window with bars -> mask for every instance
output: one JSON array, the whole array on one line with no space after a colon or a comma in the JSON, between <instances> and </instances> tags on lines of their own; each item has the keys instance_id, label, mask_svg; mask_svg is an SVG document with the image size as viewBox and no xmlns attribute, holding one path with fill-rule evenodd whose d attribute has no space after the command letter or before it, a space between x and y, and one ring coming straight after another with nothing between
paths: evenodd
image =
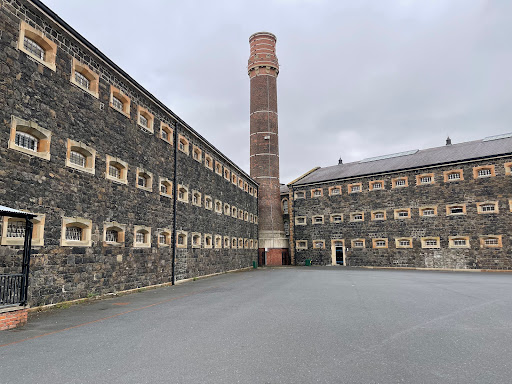
<instances>
[{"instance_id":1,"label":"window with bars","mask_svg":"<svg viewBox=\"0 0 512 384\"><path fill-rule=\"evenodd\" d=\"M205 208L210 209L212 208L212 202L211 198L207 198L209 197L205 198Z\"/></svg>"},{"instance_id":2,"label":"window with bars","mask_svg":"<svg viewBox=\"0 0 512 384\"><path fill-rule=\"evenodd\" d=\"M360 240L357 240L353 242L353 247L358 248L363 248L364 246L364 242Z\"/></svg>"},{"instance_id":3,"label":"window with bars","mask_svg":"<svg viewBox=\"0 0 512 384\"><path fill-rule=\"evenodd\" d=\"M352 221L363 221L363 215L361 214L353 214L352 217Z\"/></svg>"},{"instance_id":4,"label":"window with bars","mask_svg":"<svg viewBox=\"0 0 512 384\"><path fill-rule=\"evenodd\" d=\"M143 174L139 174L138 181L138 186L143 187L147 187L148 182L148 178Z\"/></svg>"},{"instance_id":5,"label":"window with bars","mask_svg":"<svg viewBox=\"0 0 512 384\"><path fill-rule=\"evenodd\" d=\"M313 216L313 223L316 224L322 224L324 221L324 217L322 216Z\"/></svg>"},{"instance_id":6,"label":"window with bars","mask_svg":"<svg viewBox=\"0 0 512 384\"><path fill-rule=\"evenodd\" d=\"M119 236L119 234L117 230L113 229L107 229L105 235L106 242L118 242Z\"/></svg>"},{"instance_id":7,"label":"window with bars","mask_svg":"<svg viewBox=\"0 0 512 384\"><path fill-rule=\"evenodd\" d=\"M72 151L74 150L70 151L70 156L69 160L71 164L77 165L81 167L85 167L86 165L86 160L87 160L86 156L76 151Z\"/></svg>"},{"instance_id":8,"label":"window with bars","mask_svg":"<svg viewBox=\"0 0 512 384\"><path fill-rule=\"evenodd\" d=\"M302 225L306 224L306 218L304 217L296 217L296 224L298 225Z\"/></svg>"},{"instance_id":9,"label":"window with bars","mask_svg":"<svg viewBox=\"0 0 512 384\"><path fill-rule=\"evenodd\" d=\"M36 152L38 151L38 146L39 140L35 137L27 133L23 132L17 131L15 137L15 144L20 147Z\"/></svg>"},{"instance_id":10,"label":"window with bars","mask_svg":"<svg viewBox=\"0 0 512 384\"><path fill-rule=\"evenodd\" d=\"M385 214L382 212L378 212L374 213L374 219L377 220L383 220L385 218Z\"/></svg>"},{"instance_id":11,"label":"window with bars","mask_svg":"<svg viewBox=\"0 0 512 384\"><path fill-rule=\"evenodd\" d=\"M139 124L143 126L144 127L148 128L148 119L144 116L141 114L139 116Z\"/></svg>"},{"instance_id":12,"label":"window with bars","mask_svg":"<svg viewBox=\"0 0 512 384\"><path fill-rule=\"evenodd\" d=\"M160 192L166 194L167 194L167 186L163 183L161 183L160 186Z\"/></svg>"},{"instance_id":13,"label":"window with bars","mask_svg":"<svg viewBox=\"0 0 512 384\"><path fill-rule=\"evenodd\" d=\"M167 234L163 232L159 234L158 238L159 244L167 244Z\"/></svg>"},{"instance_id":14,"label":"window with bars","mask_svg":"<svg viewBox=\"0 0 512 384\"><path fill-rule=\"evenodd\" d=\"M313 191L313 195L314 197L318 197L322 196L322 191L319 189Z\"/></svg>"},{"instance_id":15,"label":"window with bars","mask_svg":"<svg viewBox=\"0 0 512 384\"><path fill-rule=\"evenodd\" d=\"M82 241L83 233L83 229L79 227L75 226L70 226L66 227L65 235L65 239L68 241Z\"/></svg>"},{"instance_id":16,"label":"window with bars","mask_svg":"<svg viewBox=\"0 0 512 384\"><path fill-rule=\"evenodd\" d=\"M184 246L185 244L186 246L186 236L183 234L179 234L177 240L178 245Z\"/></svg>"},{"instance_id":17,"label":"window with bars","mask_svg":"<svg viewBox=\"0 0 512 384\"><path fill-rule=\"evenodd\" d=\"M449 210L450 214L463 214L464 212L464 207L462 206L453 206L455 207L450 207Z\"/></svg>"},{"instance_id":18,"label":"window with bars","mask_svg":"<svg viewBox=\"0 0 512 384\"><path fill-rule=\"evenodd\" d=\"M109 165L109 176L113 177L117 179L120 179L121 175L121 172L119 168L113 165Z\"/></svg>"},{"instance_id":19,"label":"window with bars","mask_svg":"<svg viewBox=\"0 0 512 384\"><path fill-rule=\"evenodd\" d=\"M220 248L222 245L222 241L220 236L217 237L216 235L215 240L215 247Z\"/></svg>"},{"instance_id":20,"label":"window with bars","mask_svg":"<svg viewBox=\"0 0 512 384\"><path fill-rule=\"evenodd\" d=\"M395 186L398 187L402 186L406 186L406 179L398 179L396 180L395 181Z\"/></svg>"},{"instance_id":21,"label":"window with bars","mask_svg":"<svg viewBox=\"0 0 512 384\"><path fill-rule=\"evenodd\" d=\"M324 242L322 241L315 241L314 244L314 248L319 249L324 248Z\"/></svg>"},{"instance_id":22,"label":"window with bars","mask_svg":"<svg viewBox=\"0 0 512 384\"><path fill-rule=\"evenodd\" d=\"M229 215L230 213L230 208L229 204L225 204L224 207L224 213L225 215Z\"/></svg>"},{"instance_id":23,"label":"window with bars","mask_svg":"<svg viewBox=\"0 0 512 384\"><path fill-rule=\"evenodd\" d=\"M124 105L122 101L118 98L114 96L112 96L112 106L116 109L120 111L124 111Z\"/></svg>"},{"instance_id":24,"label":"window with bars","mask_svg":"<svg viewBox=\"0 0 512 384\"><path fill-rule=\"evenodd\" d=\"M302 192L296 192L295 194L295 198L298 199L304 199L305 197L305 192L301 191Z\"/></svg>"},{"instance_id":25,"label":"window with bars","mask_svg":"<svg viewBox=\"0 0 512 384\"><path fill-rule=\"evenodd\" d=\"M488 238L484 239L484 244L487 245L495 246L499 245L499 239L495 238Z\"/></svg>"},{"instance_id":26,"label":"window with bars","mask_svg":"<svg viewBox=\"0 0 512 384\"><path fill-rule=\"evenodd\" d=\"M229 238L225 237L227 238L224 238L224 247L227 248L228 248L230 244L229 242Z\"/></svg>"},{"instance_id":27,"label":"window with bars","mask_svg":"<svg viewBox=\"0 0 512 384\"><path fill-rule=\"evenodd\" d=\"M424 176L420 178L420 183L423 184L428 184L432 183L432 177L430 176Z\"/></svg>"},{"instance_id":28,"label":"window with bars","mask_svg":"<svg viewBox=\"0 0 512 384\"><path fill-rule=\"evenodd\" d=\"M178 198L182 200L185 200L186 192L186 190L182 188L181 187L178 191Z\"/></svg>"},{"instance_id":29,"label":"window with bars","mask_svg":"<svg viewBox=\"0 0 512 384\"><path fill-rule=\"evenodd\" d=\"M143 231L139 231L137 232L136 233L135 242L139 244L142 244L146 242L146 233L142 232Z\"/></svg>"},{"instance_id":30,"label":"window with bars","mask_svg":"<svg viewBox=\"0 0 512 384\"><path fill-rule=\"evenodd\" d=\"M193 195L193 200L192 198L193 204L197 205L200 204L200 198L199 194L195 193Z\"/></svg>"},{"instance_id":31,"label":"window with bars","mask_svg":"<svg viewBox=\"0 0 512 384\"><path fill-rule=\"evenodd\" d=\"M438 241L435 239L428 239L424 241L425 245L429 247L438 246Z\"/></svg>"},{"instance_id":32,"label":"window with bars","mask_svg":"<svg viewBox=\"0 0 512 384\"><path fill-rule=\"evenodd\" d=\"M447 177L449 181L450 180L458 180L462 177L461 176L459 172L451 172L453 173L449 173Z\"/></svg>"},{"instance_id":33,"label":"window with bars","mask_svg":"<svg viewBox=\"0 0 512 384\"><path fill-rule=\"evenodd\" d=\"M386 241L384 240L376 240L375 243L375 247L386 247Z\"/></svg>"},{"instance_id":34,"label":"window with bars","mask_svg":"<svg viewBox=\"0 0 512 384\"><path fill-rule=\"evenodd\" d=\"M24 221L14 220L9 220L7 226L7 232L6 237L11 238L24 238L25 236L25 223Z\"/></svg>"},{"instance_id":35,"label":"window with bars","mask_svg":"<svg viewBox=\"0 0 512 384\"><path fill-rule=\"evenodd\" d=\"M33 40L25 36L24 39L23 45L24 49L37 57L42 60L46 59L45 58L45 50L37 43Z\"/></svg>"},{"instance_id":36,"label":"window with bars","mask_svg":"<svg viewBox=\"0 0 512 384\"><path fill-rule=\"evenodd\" d=\"M482 177L491 176L492 174L491 169L487 168L482 169L478 170L478 177Z\"/></svg>"},{"instance_id":37,"label":"window with bars","mask_svg":"<svg viewBox=\"0 0 512 384\"><path fill-rule=\"evenodd\" d=\"M408 218L409 216L409 211L405 210L402 210L397 212L397 217L402 218Z\"/></svg>"},{"instance_id":38,"label":"window with bars","mask_svg":"<svg viewBox=\"0 0 512 384\"><path fill-rule=\"evenodd\" d=\"M409 247L411 243L410 240L399 240L399 246L402 247Z\"/></svg>"},{"instance_id":39,"label":"window with bars","mask_svg":"<svg viewBox=\"0 0 512 384\"><path fill-rule=\"evenodd\" d=\"M355 185L351 186L351 193L353 193L360 192L361 190L361 186L359 185Z\"/></svg>"},{"instance_id":40,"label":"window with bars","mask_svg":"<svg viewBox=\"0 0 512 384\"><path fill-rule=\"evenodd\" d=\"M435 210L432 208L424 208L426 209L421 209L421 215L424 216L434 216L435 214Z\"/></svg>"},{"instance_id":41,"label":"window with bars","mask_svg":"<svg viewBox=\"0 0 512 384\"><path fill-rule=\"evenodd\" d=\"M453 241L453 245L456 246L466 246L467 244L467 240L465 239L454 239Z\"/></svg>"},{"instance_id":42,"label":"window with bars","mask_svg":"<svg viewBox=\"0 0 512 384\"><path fill-rule=\"evenodd\" d=\"M342 216L340 215L333 215L332 218L333 223L341 223L342 221Z\"/></svg>"},{"instance_id":43,"label":"window with bars","mask_svg":"<svg viewBox=\"0 0 512 384\"><path fill-rule=\"evenodd\" d=\"M331 190L331 195L339 195L340 193L341 192L339 187L336 187Z\"/></svg>"},{"instance_id":44,"label":"window with bars","mask_svg":"<svg viewBox=\"0 0 512 384\"><path fill-rule=\"evenodd\" d=\"M376 190L381 189L382 189L382 183L380 182L376 182L372 184L372 189Z\"/></svg>"},{"instance_id":45,"label":"window with bars","mask_svg":"<svg viewBox=\"0 0 512 384\"><path fill-rule=\"evenodd\" d=\"M168 139L168 133L164 130L162 130L161 133L161 138L167 141Z\"/></svg>"},{"instance_id":46,"label":"window with bars","mask_svg":"<svg viewBox=\"0 0 512 384\"><path fill-rule=\"evenodd\" d=\"M82 87L86 89L89 89L90 87L90 81L88 78L78 71L75 71L74 75L75 79L75 82Z\"/></svg>"},{"instance_id":47,"label":"window with bars","mask_svg":"<svg viewBox=\"0 0 512 384\"><path fill-rule=\"evenodd\" d=\"M481 211L484 212L492 212L496 211L496 205L494 204L485 204L481 205Z\"/></svg>"}]
</instances>

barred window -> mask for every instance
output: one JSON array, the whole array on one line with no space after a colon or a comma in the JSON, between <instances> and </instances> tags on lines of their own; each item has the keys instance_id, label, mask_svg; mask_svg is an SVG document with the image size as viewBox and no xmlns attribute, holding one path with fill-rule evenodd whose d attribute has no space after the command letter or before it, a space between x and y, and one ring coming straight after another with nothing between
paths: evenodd
<instances>
[{"instance_id":1,"label":"barred window","mask_svg":"<svg viewBox=\"0 0 512 384\"><path fill-rule=\"evenodd\" d=\"M183 151L185 151L185 144L181 141L179 141L179 149Z\"/></svg>"},{"instance_id":2,"label":"barred window","mask_svg":"<svg viewBox=\"0 0 512 384\"><path fill-rule=\"evenodd\" d=\"M24 49L38 57L42 60L44 60L45 56L45 50L38 44L33 40L25 36L24 39Z\"/></svg>"},{"instance_id":3,"label":"barred window","mask_svg":"<svg viewBox=\"0 0 512 384\"><path fill-rule=\"evenodd\" d=\"M7 229L7 237L10 238L24 238L25 236L25 222L17 220L11 220L8 222Z\"/></svg>"},{"instance_id":4,"label":"barred window","mask_svg":"<svg viewBox=\"0 0 512 384\"><path fill-rule=\"evenodd\" d=\"M354 247L359 248L365 247L364 246L364 242L359 240L355 241L354 242Z\"/></svg>"},{"instance_id":5,"label":"barred window","mask_svg":"<svg viewBox=\"0 0 512 384\"><path fill-rule=\"evenodd\" d=\"M158 239L159 244L167 244L167 234L163 232L159 234Z\"/></svg>"},{"instance_id":6,"label":"barred window","mask_svg":"<svg viewBox=\"0 0 512 384\"><path fill-rule=\"evenodd\" d=\"M456 246L466 246L467 244L467 240L465 239L454 239L453 241L453 245Z\"/></svg>"},{"instance_id":7,"label":"barred window","mask_svg":"<svg viewBox=\"0 0 512 384\"><path fill-rule=\"evenodd\" d=\"M89 89L90 87L90 80L85 76L81 73L77 71L76 70L74 74L75 76L75 82L79 85L86 89Z\"/></svg>"},{"instance_id":8,"label":"barred window","mask_svg":"<svg viewBox=\"0 0 512 384\"><path fill-rule=\"evenodd\" d=\"M314 196L315 196L317 197L322 195L322 194L321 190L314 190Z\"/></svg>"},{"instance_id":9,"label":"barred window","mask_svg":"<svg viewBox=\"0 0 512 384\"><path fill-rule=\"evenodd\" d=\"M184 234L179 234L178 237L177 241L178 245L185 245L186 237Z\"/></svg>"},{"instance_id":10,"label":"barred window","mask_svg":"<svg viewBox=\"0 0 512 384\"><path fill-rule=\"evenodd\" d=\"M220 248L222 244L221 240L221 237L216 237L215 240L215 247L219 248L219 246Z\"/></svg>"},{"instance_id":11,"label":"barred window","mask_svg":"<svg viewBox=\"0 0 512 384\"><path fill-rule=\"evenodd\" d=\"M160 192L166 194L167 192L167 186L165 184L161 183L160 186Z\"/></svg>"},{"instance_id":12,"label":"barred window","mask_svg":"<svg viewBox=\"0 0 512 384\"><path fill-rule=\"evenodd\" d=\"M114 96L112 96L112 106L117 109L117 110L122 111L124 110L124 106L122 101L118 98Z\"/></svg>"},{"instance_id":13,"label":"barred window","mask_svg":"<svg viewBox=\"0 0 512 384\"><path fill-rule=\"evenodd\" d=\"M67 227L66 228L65 235L65 239L68 241L81 241L83 232L82 228L75 226L69 226Z\"/></svg>"},{"instance_id":14,"label":"barred window","mask_svg":"<svg viewBox=\"0 0 512 384\"><path fill-rule=\"evenodd\" d=\"M373 183L373 189L382 189L382 183L380 182L375 182L377 183Z\"/></svg>"},{"instance_id":15,"label":"barred window","mask_svg":"<svg viewBox=\"0 0 512 384\"><path fill-rule=\"evenodd\" d=\"M229 247L229 238L225 237L227 238L224 238L224 247Z\"/></svg>"},{"instance_id":16,"label":"barred window","mask_svg":"<svg viewBox=\"0 0 512 384\"><path fill-rule=\"evenodd\" d=\"M331 191L331 195L336 195L340 194L340 188L333 188Z\"/></svg>"},{"instance_id":17,"label":"barred window","mask_svg":"<svg viewBox=\"0 0 512 384\"><path fill-rule=\"evenodd\" d=\"M433 216L435 215L435 211L434 209L426 208L428 209L424 209L420 212L422 212L422 216Z\"/></svg>"},{"instance_id":18,"label":"barred window","mask_svg":"<svg viewBox=\"0 0 512 384\"><path fill-rule=\"evenodd\" d=\"M15 144L20 147L36 152L38 151L38 146L39 140L35 137L27 133L19 131L16 131L15 140Z\"/></svg>"},{"instance_id":19,"label":"barred window","mask_svg":"<svg viewBox=\"0 0 512 384\"><path fill-rule=\"evenodd\" d=\"M106 242L118 242L118 231L113 229L107 229L105 235Z\"/></svg>"},{"instance_id":20,"label":"barred window","mask_svg":"<svg viewBox=\"0 0 512 384\"><path fill-rule=\"evenodd\" d=\"M340 215L333 215L332 217L332 221L335 223L341 223L342 221L342 216Z\"/></svg>"},{"instance_id":21,"label":"barred window","mask_svg":"<svg viewBox=\"0 0 512 384\"><path fill-rule=\"evenodd\" d=\"M406 184L406 180L404 179L397 179L395 182L395 186L405 186Z\"/></svg>"},{"instance_id":22,"label":"barred window","mask_svg":"<svg viewBox=\"0 0 512 384\"><path fill-rule=\"evenodd\" d=\"M499 245L499 240L496 238L487 238L484 240L484 244L487 245Z\"/></svg>"},{"instance_id":23,"label":"barred window","mask_svg":"<svg viewBox=\"0 0 512 384\"><path fill-rule=\"evenodd\" d=\"M207 197L206 199L205 197L205 208L210 209L212 208L212 202L211 198Z\"/></svg>"},{"instance_id":24,"label":"barred window","mask_svg":"<svg viewBox=\"0 0 512 384\"><path fill-rule=\"evenodd\" d=\"M429 239L425 241L425 245L428 246L436 246L438 245L438 241L435 239Z\"/></svg>"},{"instance_id":25,"label":"barred window","mask_svg":"<svg viewBox=\"0 0 512 384\"><path fill-rule=\"evenodd\" d=\"M376 240L375 242L375 246L378 247L385 247L386 245L386 241L384 240Z\"/></svg>"},{"instance_id":26,"label":"barred window","mask_svg":"<svg viewBox=\"0 0 512 384\"><path fill-rule=\"evenodd\" d=\"M161 133L161 138L165 140L168 140L168 133L164 130L162 130Z\"/></svg>"},{"instance_id":27,"label":"barred window","mask_svg":"<svg viewBox=\"0 0 512 384\"><path fill-rule=\"evenodd\" d=\"M404 247L409 247L410 245L410 240L400 240L399 242L399 246Z\"/></svg>"},{"instance_id":28,"label":"barred window","mask_svg":"<svg viewBox=\"0 0 512 384\"><path fill-rule=\"evenodd\" d=\"M138 185L141 187L147 187L147 183L148 181L146 176L141 174L139 174L138 181Z\"/></svg>"},{"instance_id":29,"label":"barred window","mask_svg":"<svg viewBox=\"0 0 512 384\"><path fill-rule=\"evenodd\" d=\"M198 193L194 193L193 196L193 204L199 204L199 195Z\"/></svg>"},{"instance_id":30,"label":"barred window","mask_svg":"<svg viewBox=\"0 0 512 384\"><path fill-rule=\"evenodd\" d=\"M109 175L117 179L120 179L120 169L117 167L113 165L109 165Z\"/></svg>"},{"instance_id":31,"label":"barred window","mask_svg":"<svg viewBox=\"0 0 512 384\"><path fill-rule=\"evenodd\" d=\"M478 170L478 177L482 177L489 176L492 174L491 170L487 168L483 169Z\"/></svg>"},{"instance_id":32,"label":"barred window","mask_svg":"<svg viewBox=\"0 0 512 384\"><path fill-rule=\"evenodd\" d=\"M450 207L450 214L463 214L464 212L464 208L461 206Z\"/></svg>"},{"instance_id":33,"label":"barred window","mask_svg":"<svg viewBox=\"0 0 512 384\"><path fill-rule=\"evenodd\" d=\"M86 156L80 153L75 151L71 151L70 154L70 162L73 164L83 167L85 167L86 163Z\"/></svg>"},{"instance_id":34,"label":"barred window","mask_svg":"<svg viewBox=\"0 0 512 384\"><path fill-rule=\"evenodd\" d=\"M361 190L361 189L360 185L353 185L351 188L351 192L360 192Z\"/></svg>"},{"instance_id":35,"label":"barred window","mask_svg":"<svg viewBox=\"0 0 512 384\"><path fill-rule=\"evenodd\" d=\"M146 234L144 232L140 231L139 230L136 234L135 242L138 243L145 243Z\"/></svg>"},{"instance_id":36,"label":"barred window","mask_svg":"<svg viewBox=\"0 0 512 384\"><path fill-rule=\"evenodd\" d=\"M448 180L457 180L461 178L461 176L459 172L452 172L454 173L449 173L448 176Z\"/></svg>"},{"instance_id":37,"label":"barred window","mask_svg":"<svg viewBox=\"0 0 512 384\"><path fill-rule=\"evenodd\" d=\"M405 210L401 210L403 211L398 211L397 216L403 218L405 218L409 216L409 212Z\"/></svg>"},{"instance_id":38,"label":"barred window","mask_svg":"<svg viewBox=\"0 0 512 384\"><path fill-rule=\"evenodd\" d=\"M355 214L352 216L352 220L355 221L362 221L363 219L363 215L361 214Z\"/></svg>"},{"instance_id":39,"label":"barred window","mask_svg":"<svg viewBox=\"0 0 512 384\"><path fill-rule=\"evenodd\" d=\"M323 248L324 246L324 245L323 241L316 241L314 244L314 248Z\"/></svg>"},{"instance_id":40,"label":"barred window","mask_svg":"<svg viewBox=\"0 0 512 384\"><path fill-rule=\"evenodd\" d=\"M374 215L374 219L384 219L385 217L384 213L382 212L376 212Z\"/></svg>"},{"instance_id":41,"label":"barred window","mask_svg":"<svg viewBox=\"0 0 512 384\"><path fill-rule=\"evenodd\" d=\"M423 184L428 184L432 182L432 177L430 176L424 176L420 178L420 183Z\"/></svg>"},{"instance_id":42,"label":"barred window","mask_svg":"<svg viewBox=\"0 0 512 384\"><path fill-rule=\"evenodd\" d=\"M147 128L148 128L148 119L144 116L141 114L139 116L139 124Z\"/></svg>"}]
</instances>

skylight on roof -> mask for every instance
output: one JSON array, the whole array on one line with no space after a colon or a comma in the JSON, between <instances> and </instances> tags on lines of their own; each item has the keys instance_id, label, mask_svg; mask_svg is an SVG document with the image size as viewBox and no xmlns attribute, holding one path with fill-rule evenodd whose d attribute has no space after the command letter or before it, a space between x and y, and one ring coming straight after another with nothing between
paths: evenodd
<instances>
[{"instance_id":1,"label":"skylight on roof","mask_svg":"<svg viewBox=\"0 0 512 384\"><path fill-rule=\"evenodd\" d=\"M403 152L385 155L374 157L362 159L359 163L361 163L371 162L375 161L399 157L411 155L416 153L420 150L417 149L415 150L414 150Z\"/></svg>"},{"instance_id":2,"label":"skylight on roof","mask_svg":"<svg viewBox=\"0 0 512 384\"><path fill-rule=\"evenodd\" d=\"M483 139L482 141L484 142L496 140L507 138L508 138L512 137L512 132L510 133L502 134L493 136L489 136Z\"/></svg>"}]
</instances>

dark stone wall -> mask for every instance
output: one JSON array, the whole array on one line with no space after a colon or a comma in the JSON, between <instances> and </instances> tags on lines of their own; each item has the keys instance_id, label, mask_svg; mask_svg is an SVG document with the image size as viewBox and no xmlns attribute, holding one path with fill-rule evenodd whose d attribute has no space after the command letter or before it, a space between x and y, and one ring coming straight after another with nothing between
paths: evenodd
<instances>
[{"instance_id":1,"label":"dark stone wall","mask_svg":"<svg viewBox=\"0 0 512 384\"><path fill-rule=\"evenodd\" d=\"M30 305L40 305L162 283L170 282L172 275L172 248L157 246L157 231L161 228L171 228L173 224L173 199L159 195L159 176L172 181L177 168L177 182L202 193L202 208L177 201L177 229L257 240L257 225L203 208L205 194L257 215L257 198L230 183L204 165L204 152L220 162L256 189L257 185L223 155L186 127L180 126L178 131L190 140L191 148L188 156L178 151L177 167L173 159L174 146L159 138L160 121L173 126L176 118L135 86L94 56L69 34L54 24L25 1L0 1L0 138L0 204L45 215L44 246L34 248L31 266ZM250 266L253 260L257 260L257 249L192 249L189 235L188 248L177 251L176 280ZM8 148L12 116L35 122L52 133L49 161ZM57 45L56 72L33 60L17 49L20 18L46 33ZM92 220L92 247L60 247L62 217L75 216ZM65 167L67 138L80 141L96 150L95 175ZM70 82L72 55L100 74L99 100ZM128 163L128 185L117 184L105 178L106 155L117 157ZM0 273L20 272L21 250L16 246L0 246ZM115 221L127 225L124 246L108 246L103 244L103 222ZM129 119L109 106L110 84L121 89L131 97L131 111ZM151 226L151 248L134 248L133 245L133 225ZM142 131L136 123L138 104L155 114L154 133ZM149 192L136 188L136 170L137 166L153 173L153 191ZM192 144L204 150L202 163L192 159Z\"/></svg>"},{"instance_id":2,"label":"dark stone wall","mask_svg":"<svg viewBox=\"0 0 512 384\"><path fill-rule=\"evenodd\" d=\"M510 236L512 217L509 201L512 197L512 176L505 173L505 163L512 161L509 157L406 172L383 176L367 177L312 186L296 186L293 192L306 190L306 199L294 199L293 216L307 216L307 226L294 225L292 220L294 240L308 240L308 250L295 249L296 264L304 264L305 259L311 259L314 264L324 265L331 264L331 239L345 239L347 266L362 266L491 269L512 269L512 252ZM497 249L481 248L479 236L502 235L502 247ZM473 166L495 165L496 177L473 179ZM478 214L476 202L499 201L499 213ZM449 236L470 236L470 249L449 248ZM466 203L467 211L465 216L446 216L446 205ZM429 236L440 237L440 249L422 249L420 238ZM444 182L443 171L463 168L464 180ZM435 183L428 185L416 185L416 175L435 172ZM413 237L413 249L396 249L394 238ZM419 206L437 205L437 217L419 217ZM408 177L408 187L391 189L391 178ZM394 219L394 209L411 208L411 219ZM388 249L372 249L373 238L388 238ZM370 214L372 210L385 210L387 219L383 221L371 221ZM369 191L369 181L383 179L386 189L377 191ZM347 194L347 184L362 182L362 193ZM350 222L350 212L365 212L364 222ZM362 238L366 240L365 249L351 248L351 239ZM342 195L329 196L328 188L335 185L342 185ZM343 213L343 223L331 223L329 219L331 213ZM311 198L310 189L323 187L323 197ZM325 249L312 249L312 240L325 240ZM324 224L312 225L312 215L324 215Z\"/></svg>"}]
</instances>

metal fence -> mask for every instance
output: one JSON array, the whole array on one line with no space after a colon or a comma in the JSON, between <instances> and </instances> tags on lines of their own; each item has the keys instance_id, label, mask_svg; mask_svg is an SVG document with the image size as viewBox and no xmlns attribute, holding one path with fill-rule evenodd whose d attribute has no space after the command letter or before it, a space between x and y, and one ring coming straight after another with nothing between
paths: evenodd
<instances>
[{"instance_id":1,"label":"metal fence","mask_svg":"<svg viewBox=\"0 0 512 384\"><path fill-rule=\"evenodd\" d=\"M26 302L26 295L24 274L12 274L6 275L4 274L0 274L0 306L15 305Z\"/></svg>"}]
</instances>

